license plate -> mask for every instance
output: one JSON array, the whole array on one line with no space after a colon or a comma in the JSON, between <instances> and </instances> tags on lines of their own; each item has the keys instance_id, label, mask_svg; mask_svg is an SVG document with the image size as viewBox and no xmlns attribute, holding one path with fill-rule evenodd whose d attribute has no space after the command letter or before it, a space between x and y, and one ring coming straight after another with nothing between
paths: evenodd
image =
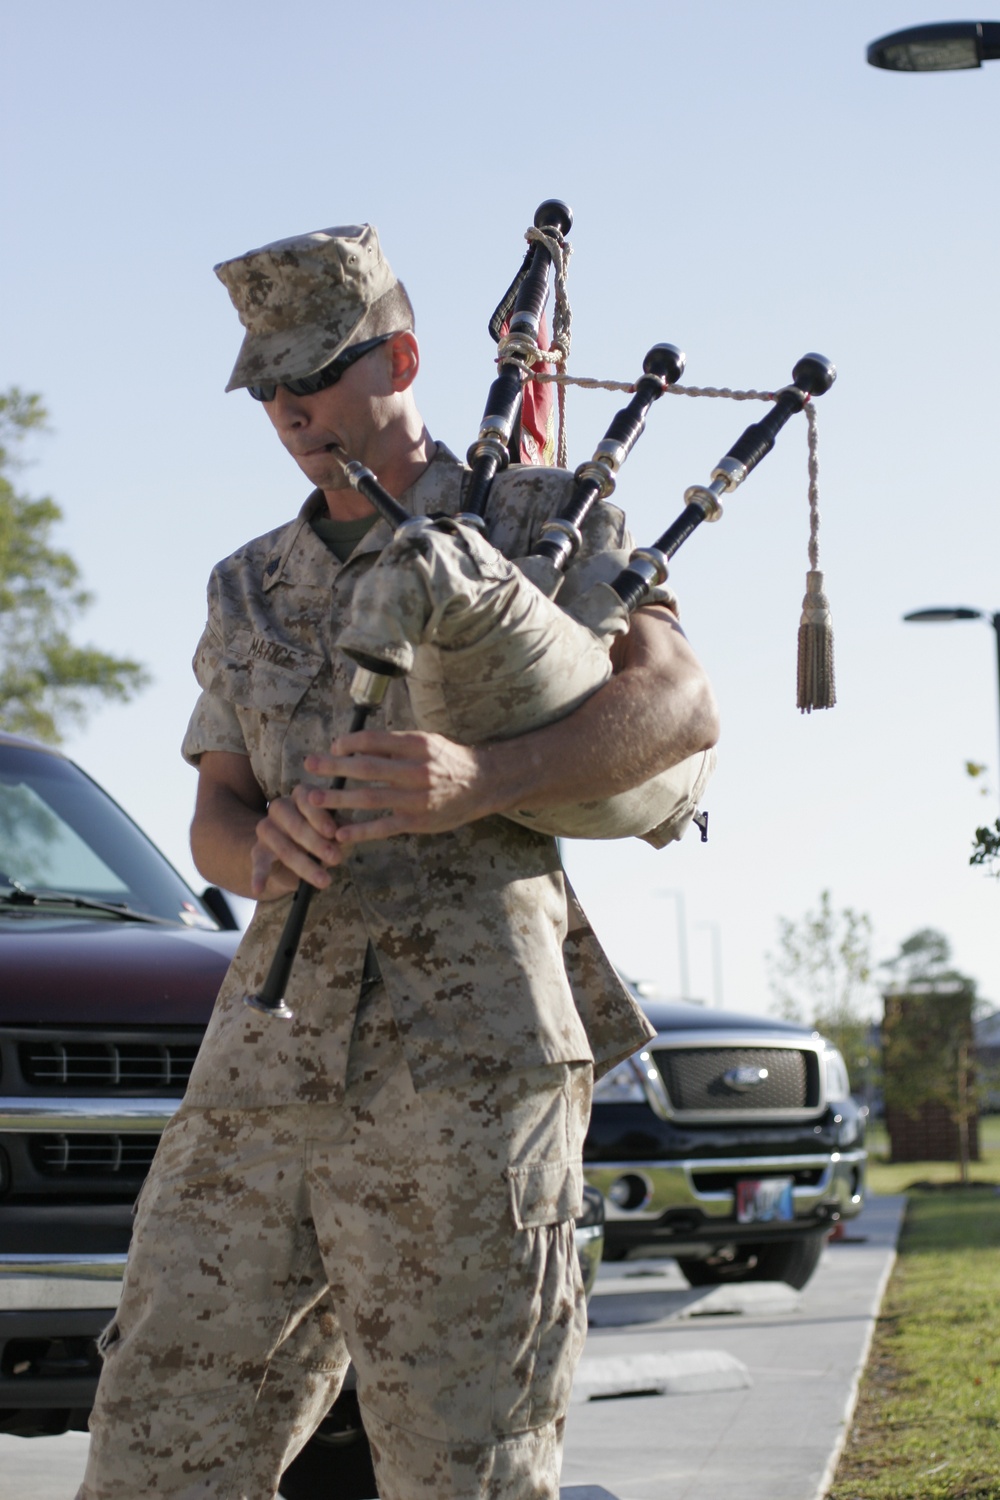
<instances>
[{"instance_id":1,"label":"license plate","mask_svg":"<svg viewBox=\"0 0 1000 1500\"><path fill-rule=\"evenodd\" d=\"M795 1217L791 1177L741 1181L736 1184L736 1220L741 1224L790 1221Z\"/></svg>"}]
</instances>

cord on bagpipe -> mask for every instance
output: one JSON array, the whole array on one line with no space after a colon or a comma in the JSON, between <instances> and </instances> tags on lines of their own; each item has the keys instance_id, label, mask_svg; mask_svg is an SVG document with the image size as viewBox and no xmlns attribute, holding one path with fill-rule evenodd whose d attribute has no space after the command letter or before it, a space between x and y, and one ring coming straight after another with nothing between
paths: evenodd
<instances>
[{"instance_id":1,"label":"cord on bagpipe","mask_svg":"<svg viewBox=\"0 0 1000 1500\"><path fill-rule=\"evenodd\" d=\"M836 705L832 620L829 603L824 592L824 577L819 568L818 537L819 528L818 437L815 406L809 397L825 393L837 376L834 365L823 355L809 354L796 364L792 378L801 388L802 400L787 407L778 428L797 410L803 411L807 420L810 530L808 548L809 567L798 635L797 677L797 706L803 714ZM778 402L784 393L753 390L737 390L727 387L698 387L670 382L670 395L750 401ZM636 386L627 382L569 375L565 373L534 373L531 378L538 383L556 382L561 393L571 384L589 390L632 391ZM705 517L687 513L674 522L676 543L666 555L670 556ZM708 519L718 519L723 512L717 504ZM740 442L754 429L747 429ZM654 547L662 550L662 539Z\"/></svg>"},{"instance_id":2,"label":"cord on bagpipe","mask_svg":"<svg viewBox=\"0 0 1000 1500\"><path fill-rule=\"evenodd\" d=\"M772 448L778 433L796 412L806 410L810 443L810 571L799 636L799 707L804 711L833 705L832 641L817 554L818 505L815 421L810 401L830 388L837 374L830 360L807 354L794 365L792 385L773 393L678 387L685 356L672 344L653 346L635 383L584 382L563 373L538 376L532 368L548 356L537 342L554 258L561 254L572 217L566 206L551 199L538 210L527 257L497 313L507 324L477 441L472 445L462 511L451 517L411 516L363 465L351 461L344 467L351 486L364 495L393 530L393 538L356 586L349 621L337 643L359 666L351 690L355 708L351 731L360 729L394 677L405 675L416 727L469 744L520 735L569 714L611 677L610 645L667 578L669 560L701 523L721 516L721 498L737 489ZM620 468L643 430L652 404L667 391L771 400L771 411L746 429L714 468L708 484L688 487L683 511L651 547L636 549L616 577L594 584L563 608L556 602L566 571L581 548L583 523L594 504L612 494ZM612 386L632 393L632 399L615 416L590 460L576 470L568 499L544 524L528 556L507 560L484 538L486 506L497 475L507 468L525 387L529 379ZM678 837L693 817L715 759L711 751L692 756L640 786L597 803L574 804L539 812L509 811L503 816L543 833L586 838L640 837L658 847ZM291 1016L284 996L314 888L302 880L294 896L265 984L245 1002L273 1016ZM506 663L502 689L481 671L485 652Z\"/></svg>"},{"instance_id":3,"label":"cord on bagpipe","mask_svg":"<svg viewBox=\"0 0 1000 1500\"><path fill-rule=\"evenodd\" d=\"M815 414L810 398L824 394L833 385L837 372L831 361L819 354L807 354L797 362L792 371L793 384L775 395L772 410L760 421L747 428L716 466L708 486L692 485L685 493L685 509L653 545L634 554L636 562L647 566L632 566L612 585L630 609L638 607L651 582L663 582L667 576L667 562L703 520L716 521L722 516L721 498L736 489L773 447L778 432L795 412L806 411L809 439L810 566L798 639L797 705L802 713L836 705L831 614L823 588L823 574L818 568L818 465Z\"/></svg>"}]
</instances>

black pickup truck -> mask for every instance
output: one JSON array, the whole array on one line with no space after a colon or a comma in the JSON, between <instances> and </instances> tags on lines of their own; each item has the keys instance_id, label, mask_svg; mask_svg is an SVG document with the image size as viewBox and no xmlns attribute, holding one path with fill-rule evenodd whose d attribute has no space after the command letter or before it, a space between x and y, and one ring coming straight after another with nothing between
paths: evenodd
<instances>
[{"instance_id":1,"label":"black pickup truck","mask_svg":"<svg viewBox=\"0 0 1000 1500\"><path fill-rule=\"evenodd\" d=\"M864 1146L866 1110L851 1098L846 1066L839 1052L817 1032L781 1020L645 999L638 997L658 1034L643 1050L615 1068L597 1086L585 1153L585 1174L606 1198L605 1260L650 1252L671 1254L692 1286L739 1280L783 1280L798 1289L810 1278L832 1228L862 1209L867 1155Z\"/></svg>"}]
</instances>

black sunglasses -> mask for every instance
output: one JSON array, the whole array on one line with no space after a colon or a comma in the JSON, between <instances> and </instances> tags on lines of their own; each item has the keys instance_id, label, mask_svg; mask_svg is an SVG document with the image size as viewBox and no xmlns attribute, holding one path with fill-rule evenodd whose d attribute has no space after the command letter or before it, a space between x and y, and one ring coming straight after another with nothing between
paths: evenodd
<instances>
[{"instance_id":1,"label":"black sunglasses","mask_svg":"<svg viewBox=\"0 0 1000 1500\"><path fill-rule=\"evenodd\" d=\"M337 383L348 368L371 351L394 337L395 333L388 333L359 343L350 347L340 355L315 373L301 378L277 382L265 382L245 387L254 400L266 403L273 401L279 384L295 396L310 396L330 387Z\"/></svg>"}]
</instances>

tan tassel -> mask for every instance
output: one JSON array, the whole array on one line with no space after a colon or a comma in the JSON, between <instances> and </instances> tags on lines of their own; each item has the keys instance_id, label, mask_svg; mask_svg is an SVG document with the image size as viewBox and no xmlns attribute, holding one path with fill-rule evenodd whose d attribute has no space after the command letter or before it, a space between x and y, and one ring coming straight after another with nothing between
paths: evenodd
<instances>
[{"instance_id":1,"label":"tan tassel","mask_svg":"<svg viewBox=\"0 0 1000 1500\"><path fill-rule=\"evenodd\" d=\"M823 589L823 572L816 570L807 572L807 585L798 635L798 662L797 705L802 712L834 707L836 701L832 621L829 604Z\"/></svg>"}]
</instances>

